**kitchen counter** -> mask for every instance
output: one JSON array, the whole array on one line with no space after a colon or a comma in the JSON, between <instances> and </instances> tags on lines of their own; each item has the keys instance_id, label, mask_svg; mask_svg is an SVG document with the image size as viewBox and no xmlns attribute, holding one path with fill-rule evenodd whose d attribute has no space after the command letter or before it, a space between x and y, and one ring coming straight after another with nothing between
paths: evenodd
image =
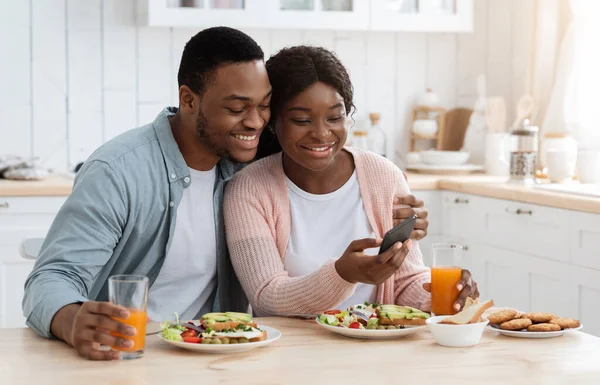
<instances>
[{"instance_id":1,"label":"kitchen counter","mask_svg":"<svg viewBox=\"0 0 600 385\"><path fill-rule=\"evenodd\" d=\"M62 342L38 338L30 329L0 329L0 384L87 384L123 384L136 385L201 383L206 384L324 384L339 383L368 384L411 383L432 384L441 383L468 385L495 384L541 384L548 385L574 383L580 385L597 384L600 377L600 339L581 332L573 332L561 337L537 340L504 337L489 331L485 332L479 345L469 348L445 348L436 344L427 329L401 339L382 341L355 340L328 332L311 320L275 318L256 318L257 323L274 327L282 332L283 336L271 345L244 353L220 355L203 354L180 349L164 343L155 335L147 336L145 357L131 361L98 362L88 361L78 357L75 351Z\"/></svg>"},{"instance_id":2,"label":"kitchen counter","mask_svg":"<svg viewBox=\"0 0 600 385\"><path fill-rule=\"evenodd\" d=\"M465 175L433 175L413 173L407 173L408 183L412 191L425 190L445 190L494 198L510 200L590 213L600 214L600 199L588 196L557 192L519 185L506 184L506 177L498 177L477 173ZM73 178L65 175L55 174L43 181L16 181L0 180L0 196L67 196L72 190Z\"/></svg>"},{"instance_id":3,"label":"kitchen counter","mask_svg":"<svg viewBox=\"0 0 600 385\"><path fill-rule=\"evenodd\" d=\"M65 174L52 174L44 180L38 181L20 181L0 179L0 196L68 196L72 190L73 182L73 177Z\"/></svg>"}]
</instances>

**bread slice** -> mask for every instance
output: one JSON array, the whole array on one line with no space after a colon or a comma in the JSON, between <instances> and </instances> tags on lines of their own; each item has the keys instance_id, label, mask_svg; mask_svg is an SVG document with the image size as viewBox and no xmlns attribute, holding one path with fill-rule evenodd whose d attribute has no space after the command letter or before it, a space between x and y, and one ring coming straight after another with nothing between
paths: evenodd
<instances>
[{"instance_id":1,"label":"bread slice","mask_svg":"<svg viewBox=\"0 0 600 385\"><path fill-rule=\"evenodd\" d=\"M250 339L249 342L256 342L263 341L267 339L267 333L264 329L261 336Z\"/></svg>"},{"instance_id":2,"label":"bread slice","mask_svg":"<svg viewBox=\"0 0 600 385\"><path fill-rule=\"evenodd\" d=\"M446 318L439 323L441 324L445 324L462 325L472 323L480 322L481 316L488 309L495 305L494 304L493 300L489 300L481 303L476 303L471 305L467 308L458 313L453 316Z\"/></svg>"},{"instance_id":3,"label":"bread slice","mask_svg":"<svg viewBox=\"0 0 600 385\"><path fill-rule=\"evenodd\" d=\"M417 318L411 319L397 319L391 320L388 318L380 318L379 320L379 324L382 325L393 325L397 326L401 325L410 326L415 326L426 325L426 319L421 319Z\"/></svg>"},{"instance_id":4,"label":"bread slice","mask_svg":"<svg viewBox=\"0 0 600 385\"><path fill-rule=\"evenodd\" d=\"M220 331L230 329L235 329L237 326L242 325L250 326L256 328L257 324L254 322L229 321L212 323L213 324L208 324L205 320L201 320L202 325L206 328L211 328L216 331Z\"/></svg>"}]
</instances>

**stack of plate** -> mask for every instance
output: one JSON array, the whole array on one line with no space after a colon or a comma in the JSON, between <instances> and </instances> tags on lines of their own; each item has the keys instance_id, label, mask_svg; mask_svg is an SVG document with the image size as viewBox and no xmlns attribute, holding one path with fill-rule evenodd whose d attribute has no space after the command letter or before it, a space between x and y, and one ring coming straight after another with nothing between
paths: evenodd
<instances>
[{"instance_id":1,"label":"stack of plate","mask_svg":"<svg viewBox=\"0 0 600 385\"><path fill-rule=\"evenodd\" d=\"M461 174L474 172L483 170L483 166L480 166L467 163L470 155L468 152L460 151L445 151L428 150L419 153L419 162L407 165L407 169L415 172L437 174Z\"/></svg>"}]
</instances>

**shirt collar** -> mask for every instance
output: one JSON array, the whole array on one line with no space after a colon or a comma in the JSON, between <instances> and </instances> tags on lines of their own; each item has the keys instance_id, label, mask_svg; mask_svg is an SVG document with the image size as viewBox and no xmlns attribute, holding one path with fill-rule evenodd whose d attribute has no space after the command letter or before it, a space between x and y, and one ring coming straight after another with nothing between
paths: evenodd
<instances>
[{"instance_id":1,"label":"shirt collar","mask_svg":"<svg viewBox=\"0 0 600 385\"><path fill-rule=\"evenodd\" d=\"M176 114L178 108L172 107L168 107L162 110L154 121L153 125L165 161L167 172L167 177L170 183L177 181L182 178L189 177L189 169L177 144L173 135L170 123L168 119Z\"/></svg>"}]
</instances>

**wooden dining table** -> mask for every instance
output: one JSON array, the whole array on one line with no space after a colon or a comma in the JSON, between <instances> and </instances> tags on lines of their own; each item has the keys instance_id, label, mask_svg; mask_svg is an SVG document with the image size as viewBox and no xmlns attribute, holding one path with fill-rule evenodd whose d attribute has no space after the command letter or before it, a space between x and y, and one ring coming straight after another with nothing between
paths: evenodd
<instances>
[{"instance_id":1,"label":"wooden dining table","mask_svg":"<svg viewBox=\"0 0 600 385\"><path fill-rule=\"evenodd\" d=\"M61 341L41 339L31 329L0 329L0 385L29 384L34 385L128 385L175 384L179 385L230 384L353 384L364 385L403 384L434 384L485 385L490 384L565 385L600 384L600 339L579 331L548 339L525 339L506 337L486 330L479 344L469 348L448 348L437 345L427 328L402 338L381 341L353 339L332 333L310 320L286 318L256 318L259 324L273 327L282 332L282 337L270 345L242 353L226 354L209 354L190 351L175 347L160 340L156 334L147 336L145 356L136 360L103 362L86 360L79 357L74 350ZM148 331L157 330L158 324L149 324Z\"/></svg>"}]
</instances>

